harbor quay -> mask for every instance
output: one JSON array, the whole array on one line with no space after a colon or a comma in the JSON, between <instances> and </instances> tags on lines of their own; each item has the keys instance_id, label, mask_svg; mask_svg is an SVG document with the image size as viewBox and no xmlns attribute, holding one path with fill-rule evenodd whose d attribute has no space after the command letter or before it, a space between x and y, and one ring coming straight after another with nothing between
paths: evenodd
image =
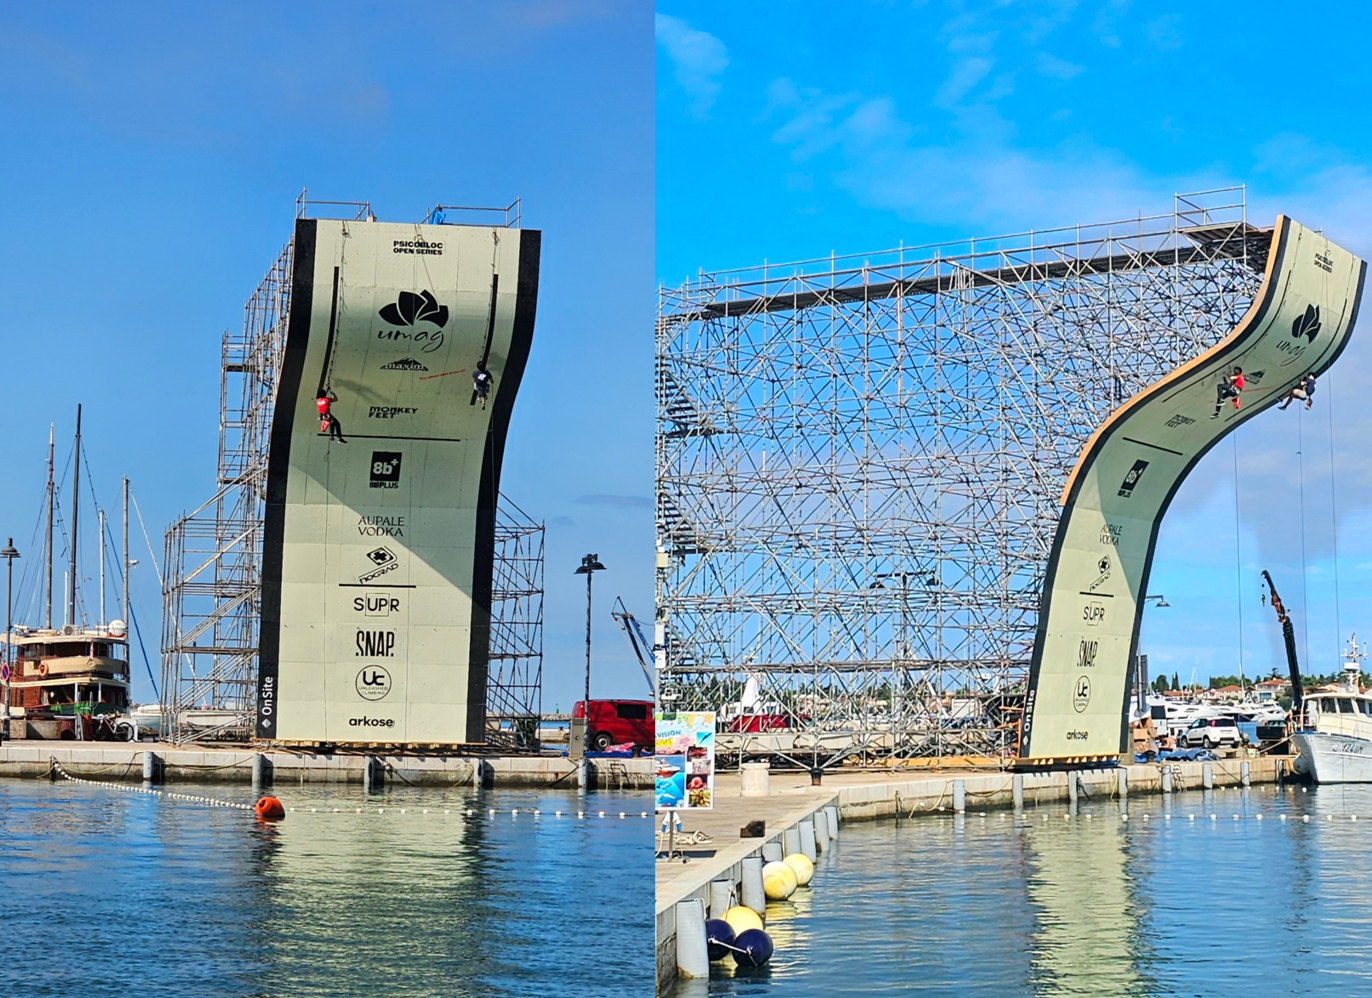
<instances>
[{"instance_id":1,"label":"harbor quay","mask_svg":"<svg viewBox=\"0 0 1372 998\"><path fill-rule=\"evenodd\" d=\"M716 776L713 810L687 812L675 842L676 855L657 860L655 884L656 989L663 992L677 977L677 903L702 899L708 917L719 918L720 894L712 895L712 885L726 885L723 896L744 899L744 861L797 851L822 853L839 834L826 818L836 815L839 822L1021 808L1117 798L1124 813L1130 795L1178 793L1279 782L1291 776L1291 756L1268 756L1128 765L1085 770L1026 773L956 769L907 774L890 771L828 771L818 787L804 771L770 772L764 782L765 796L744 796L744 775L722 772ZM761 836L743 837L744 827L758 821L764 823ZM666 830L659 826L658 856L665 855L669 847ZM827 830L831 842L821 842L821 828ZM759 785L752 781L749 791L756 793Z\"/></svg>"},{"instance_id":2,"label":"harbor quay","mask_svg":"<svg viewBox=\"0 0 1372 998\"><path fill-rule=\"evenodd\" d=\"M350 753L318 753L242 747L185 747L162 743L85 743L28 741L0 744L0 777L35 778L56 774L58 766L72 777L109 782L150 780L284 783L354 783L377 787L390 783L421 786L542 787L579 787L578 763L563 756L505 755L401 755ZM588 758L590 789L623 790L647 789L652 785L651 758Z\"/></svg>"}]
</instances>

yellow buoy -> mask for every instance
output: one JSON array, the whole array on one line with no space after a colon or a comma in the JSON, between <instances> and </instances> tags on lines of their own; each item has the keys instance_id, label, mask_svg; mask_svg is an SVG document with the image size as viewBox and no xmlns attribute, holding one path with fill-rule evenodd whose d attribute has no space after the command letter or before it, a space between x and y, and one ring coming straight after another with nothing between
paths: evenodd
<instances>
[{"instance_id":1,"label":"yellow buoy","mask_svg":"<svg viewBox=\"0 0 1372 998\"><path fill-rule=\"evenodd\" d=\"M810 884L814 873L814 864L804 853L795 853L785 857L783 862L793 870L799 886L806 886Z\"/></svg>"},{"instance_id":2,"label":"yellow buoy","mask_svg":"<svg viewBox=\"0 0 1372 998\"><path fill-rule=\"evenodd\" d=\"M724 915L724 920L736 934L740 933L748 929L763 929L764 925L762 917L750 908L742 906L735 906L728 909Z\"/></svg>"},{"instance_id":3,"label":"yellow buoy","mask_svg":"<svg viewBox=\"0 0 1372 998\"><path fill-rule=\"evenodd\" d=\"M794 870L787 863L775 861L764 865L762 872L764 892L767 898L771 900L783 900L790 897L797 887L798 879Z\"/></svg>"}]
</instances>

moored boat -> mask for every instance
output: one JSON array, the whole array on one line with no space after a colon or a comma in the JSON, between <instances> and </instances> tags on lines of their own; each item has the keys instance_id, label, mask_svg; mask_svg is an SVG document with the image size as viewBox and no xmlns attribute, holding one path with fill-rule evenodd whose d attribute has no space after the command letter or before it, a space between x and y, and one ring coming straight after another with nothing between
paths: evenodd
<instances>
[{"instance_id":1,"label":"moored boat","mask_svg":"<svg viewBox=\"0 0 1372 998\"><path fill-rule=\"evenodd\" d=\"M1317 783L1372 783L1372 695L1362 692L1359 683L1363 654L1354 635L1350 640L1343 668L1343 678L1336 690L1312 693L1305 696L1297 728L1291 737L1297 753L1296 770Z\"/></svg>"}]
</instances>

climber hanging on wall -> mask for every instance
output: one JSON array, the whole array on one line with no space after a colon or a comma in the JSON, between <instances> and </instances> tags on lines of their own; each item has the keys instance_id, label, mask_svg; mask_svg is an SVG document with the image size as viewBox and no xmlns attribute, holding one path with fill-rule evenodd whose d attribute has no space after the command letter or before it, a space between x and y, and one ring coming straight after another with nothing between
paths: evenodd
<instances>
[{"instance_id":1,"label":"climber hanging on wall","mask_svg":"<svg viewBox=\"0 0 1372 998\"><path fill-rule=\"evenodd\" d=\"M1217 418L1226 399L1233 399L1233 407L1237 410L1240 406L1240 394L1244 386L1244 380L1241 367L1235 366L1231 374L1223 376L1217 387L1217 398L1214 412L1211 418Z\"/></svg>"},{"instance_id":2,"label":"climber hanging on wall","mask_svg":"<svg viewBox=\"0 0 1372 998\"><path fill-rule=\"evenodd\" d=\"M1306 410L1311 409L1316 381L1314 373L1310 372L1294 387L1290 391L1278 407L1279 409L1285 410L1293 400L1304 400Z\"/></svg>"},{"instance_id":3,"label":"climber hanging on wall","mask_svg":"<svg viewBox=\"0 0 1372 998\"><path fill-rule=\"evenodd\" d=\"M493 375L487 370L485 360L479 360L473 373L473 400L480 399L482 409L486 409L488 396L493 383Z\"/></svg>"},{"instance_id":4,"label":"climber hanging on wall","mask_svg":"<svg viewBox=\"0 0 1372 998\"><path fill-rule=\"evenodd\" d=\"M336 440L341 443L347 443L342 434L341 424L331 410L331 404L337 401L336 395L330 389L321 393L316 400L317 411L321 420L320 433L328 433L330 440Z\"/></svg>"}]
</instances>

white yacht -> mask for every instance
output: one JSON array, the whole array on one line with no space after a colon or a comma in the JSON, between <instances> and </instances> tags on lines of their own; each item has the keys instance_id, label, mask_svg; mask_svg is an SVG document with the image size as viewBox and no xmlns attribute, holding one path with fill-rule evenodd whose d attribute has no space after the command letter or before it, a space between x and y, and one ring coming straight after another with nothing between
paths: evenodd
<instances>
[{"instance_id":1,"label":"white yacht","mask_svg":"<svg viewBox=\"0 0 1372 998\"><path fill-rule=\"evenodd\" d=\"M1318 783L1372 783L1372 696L1360 691L1361 662L1365 655L1358 646L1355 635L1351 638L1343 669L1344 677L1337 690L1310 694L1305 697L1293 741L1297 754L1295 769Z\"/></svg>"}]
</instances>

